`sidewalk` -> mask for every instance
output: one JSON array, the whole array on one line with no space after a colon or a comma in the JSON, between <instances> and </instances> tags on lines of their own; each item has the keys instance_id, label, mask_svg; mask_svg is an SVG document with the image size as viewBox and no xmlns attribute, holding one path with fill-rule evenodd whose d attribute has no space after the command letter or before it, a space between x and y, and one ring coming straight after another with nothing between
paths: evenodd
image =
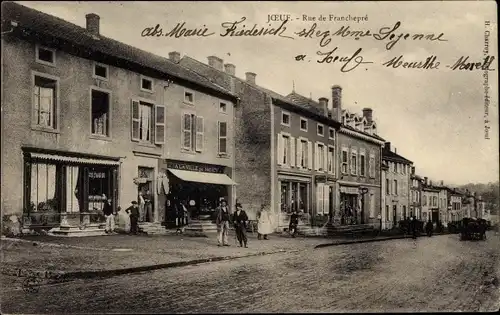
<instances>
[{"instance_id":1,"label":"sidewalk","mask_svg":"<svg viewBox=\"0 0 500 315\"><path fill-rule=\"evenodd\" d=\"M141 236L119 235L73 238L46 236L32 236L19 239L2 238L1 243L2 264L1 269L2 274L13 275L21 277L34 276L38 278L57 279L68 279L113 276L113 275L167 268L260 255L311 250L321 247L346 244L394 239L385 237L355 239L351 238L331 239L305 238L301 237L291 238L284 235L273 235L267 240L257 240L256 235L248 234L249 242L249 248L241 248L237 246L234 234L230 232L229 239L231 247L218 247L215 235L208 237L191 237L179 235L159 236Z\"/></svg>"}]
</instances>

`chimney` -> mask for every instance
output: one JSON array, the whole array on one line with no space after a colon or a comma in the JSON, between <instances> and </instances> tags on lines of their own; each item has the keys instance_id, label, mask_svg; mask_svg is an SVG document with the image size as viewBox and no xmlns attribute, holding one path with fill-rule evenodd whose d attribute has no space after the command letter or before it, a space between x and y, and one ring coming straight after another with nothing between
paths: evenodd
<instances>
[{"instance_id":1,"label":"chimney","mask_svg":"<svg viewBox=\"0 0 500 315\"><path fill-rule=\"evenodd\" d=\"M440 182L440 186L443 187L444 187L444 182L442 179Z\"/></svg>"},{"instance_id":2,"label":"chimney","mask_svg":"<svg viewBox=\"0 0 500 315\"><path fill-rule=\"evenodd\" d=\"M339 85L336 85L332 86L332 118L338 122L341 122L342 108L341 99L342 93L342 89Z\"/></svg>"},{"instance_id":3,"label":"chimney","mask_svg":"<svg viewBox=\"0 0 500 315\"><path fill-rule=\"evenodd\" d=\"M246 77L246 82L250 84L255 85L256 83L256 74L251 72L247 72L245 73Z\"/></svg>"},{"instance_id":4,"label":"chimney","mask_svg":"<svg viewBox=\"0 0 500 315\"><path fill-rule=\"evenodd\" d=\"M319 99L320 109L323 111L325 116L327 117L329 116L328 103L329 100L327 98L323 97L322 97L320 98Z\"/></svg>"},{"instance_id":5,"label":"chimney","mask_svg":"<svg viewBox=\"0 0 500 315\"><path fill-rule=\"evenodd\" d=\"M169 60L175 63L179 63L180 59L180 53L175 51L171 52L169 52Z\"/></svg>"},{"instance_id":6,"label":"chimney","mask_svg":"<svg viewBox=\"0 0 500 315\"><path fill-rule=\"evenodd\" d=\"M209 56L208 58L208 62L209 66L213 67L218 70L221 71L223 71L223 61L222 59L215 56Z\"/></svg>"},{"instance_id":7,"label":"chimney","mask_svg":"<svg viewBox=\"0 0 500 315\"><path fill-rule=\"evenodd\" d=\"M235 65L231 64L226 64L224 65L225 71L226 73L230 75L235 75Z\"/></svg>"},{"instance_id":8,"label":"chimney","mask_svg":"<svg viewBox=\"0 0 500 315\"><path fill-rule=\"evenodd\" d=\"M386 149L389 151L391 151L391 142L385 142L384 147Z\"/></svg>"},{"instance_id":9,"label":"chimney","mask_svg":"<svg viewBox=\"0 0 500 315\"><path fill-rule=\"evenodd\" d=\"M411 168L411 174L414 175L415 175L415 168L413 165Z\"/></svg>"},{"instance_id":10,"label":"chimney","mask_svg":"<svg viewBox=\"0 0 500 315\"><path fill-rule=\"evenodd\" d=\"M431 179L429 182L430 187L431 186L433 186L433 183Z\"/></svg>"},{"instance_id":11,"label":"chimney","mask_svg":"<svg viewBox=\"0 0 500 315\"><path fill-rule=\"evenodd\" d=\"M94 13L91 13L86 15L86 28L91 34L95 35L99 35L99 29L100 19L99 15L98 15Z\"/></svg>"},{"instance_id":12,"label":"chimney","mask_svg":"<svg viewBox=\"0 0 500 315\"><path fill-rule=\"evenodd\" d=\"M424 177L424 182L427 187L428 184L428 177Z\"/></svg>"},{"instance_id":13,"label":"chimney","mask_svg":"<svg viewBox=\"0 0 500 315\"><path fill-rule=\"evenodd\" d=\"M371 123L372 121L372 116L373 110L370 108L365 108L361 111L363 111L363 117L365 117L368 123Z\"/></svg>"},{"instance_id":14,"label":"chimney","mask_svg":"<svg viewBox=\"0 0 500 315\"><path fill-rule=\"evenodd\" d=\"M394 148L394 153L398 154L397 153L397 148Z\"/></svg>"}]
</instances>

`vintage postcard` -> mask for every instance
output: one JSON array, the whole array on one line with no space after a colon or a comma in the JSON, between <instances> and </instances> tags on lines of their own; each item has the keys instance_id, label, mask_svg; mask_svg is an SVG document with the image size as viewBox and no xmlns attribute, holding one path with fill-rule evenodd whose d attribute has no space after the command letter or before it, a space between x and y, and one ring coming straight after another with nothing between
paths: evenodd
<instances>
[{"instance_id":1,"label":"vintage postcard","mask_svg":"<svg viewBox=\"0 0 500 315\"><path fill-rule=\"evenodd\" d=\"M278 1L107 2L80 1L6 1L2 4L1 179L1 313L212 313L496 311L500 305L498 42L497 2L490 1Z\"/></svg>"}]
</instances>

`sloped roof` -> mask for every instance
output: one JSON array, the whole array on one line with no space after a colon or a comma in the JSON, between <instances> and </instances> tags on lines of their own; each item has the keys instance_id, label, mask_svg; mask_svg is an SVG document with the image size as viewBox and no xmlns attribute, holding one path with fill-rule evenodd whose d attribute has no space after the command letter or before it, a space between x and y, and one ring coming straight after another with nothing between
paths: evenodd
<instances>
[{"instance_id":1,"label":"sloped roof","mask_svg":"<svg viewBox=\"0 0 500 315\"><path fill-rule=\"evenodd\" d=\"M388 160L396 162L398 162L406 164L412 164L413 162L407 159L396 153L391 151L388 149L384 147L382 150L382 159L384 160Z\"/></svg>"},{"instance_id":2,"label":"sloped roof","mask_svg":"<svg viewBox=\"0 0 500 315\"><path fill-rule=\"evenodd\" d=\"M97 36L90 33L84 28L59 18L13 2L6 2L2 4L2 26L8 20L16 21L18 25L15 29L16 33L26 36L28 34L35 34L57 39L57 43L61 40L82 51L87 50L91 53L96 52L122 61L121 65L133 64L141 67L148 68L166 75L189 82L235 98L237 97L227 89L210 81L194 72L168 59L112 39L101 35Z\"/></svg>"},{"instance_id":3,"label":"sloped roof","mask_svg":"<svg viewBox=\"0 0 500 315\"><path fill-rule=\"evenodd\" d=\"M225 84L224 87L230 89L230 82L229 78L231 77L243 84L246 84L264 93L268 94L271 98L284 104L293 109L299 110L313 116L314 119L319 120L330 120L321 112L316 109L312 109L307 106L301 106L290 99L276 92L255 84L250 84L244 80L234 75L229 74L224 71L219 70L209 65L188 56L184 56L180 61L181 65L194 71L203 76L212 80L219 84ZM338 124L337 122L331 121L332 124Z\"/></svg>"},{"instance_id":4,"label":"sloped roof","mask_svg":"<svg viewBox=\"0 0 500 315\"><path fill-rule=\"evenodd\" d=\"M319 102L317 102L311 99L299 94L295 92L293 92L286 96L287 97L285 98L289 100L300 106L301 106L309 110L318 114L324 114L324 112L320 109L320 105Z\"/></svg>"}]
</instances>

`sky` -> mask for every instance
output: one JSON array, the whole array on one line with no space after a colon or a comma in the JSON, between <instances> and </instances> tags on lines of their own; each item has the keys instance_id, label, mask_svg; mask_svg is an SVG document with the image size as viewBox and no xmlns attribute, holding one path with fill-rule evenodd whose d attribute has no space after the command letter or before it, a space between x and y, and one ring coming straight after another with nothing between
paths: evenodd
<instances>
[{"instance_id":1,"label":"sky","mask_svg":"<svg viewBox=\"0 0 500 315\"><path fill-rule=\"evenodd\" d=\"M359 114L364 107L372 107L379 134L397 149L397 153L414 162L417 174L452 185L493 182L499 180L498 91L497 9L494 1L327 2L304 1L282 2L51 2L22 1L23 5L51 14L85 28L85 14L96 13L101 17L100 31L103 35L165 57L173 50L207 63L207 56L215 55L236 66L236 76L244 78L246 72L255 72L257 84L287 96L295 86L296 92L316 100L321 97L331 98L331 85L342 85L342 108ZM334 32L343 26L377 33L383 28L392 29L399 20L400 25L395 34L443 34L440 41L417 41L400 39L390 50L386 48L387 41L379 41L372 38L333 37L328 45L320 47L320 38L300 38L296 33L309 28L316 22L316 30ZM273 35L261 36L221 37L220 33L225 33L222 23L240 21L244 16L246 30L256 24L260 27L269 27L268 18L270 14L290 15L283 34L293 39ZM489 139L485 139L485 113L484 70L451 70L451 66L462 56L469 56L469 61L482 62L484 57L485 29L489 31L489 54L495 57L488 73L489 96L488 115ZM141 37L142 30L159 24L166 33L184 21L187 28L208 28L214 35L206 37ZM351 56L360 48L362 59L373 63L363 64L348 72L341 72L342 63L318 63L322 58L316 52L328 52L336 48L334 55ZM441 63L438 69L425 70L419 69L387 68L383 63L401 55L405 61L425 61L428 56L435 56ZM329 21L329 15L363 17L368 20L347 21ZM316 21L303 21L304 15L315 17ZM306 55L304 60L296 61L297 55ZM271 24L276 29L282 22L278 21ZM326 21L318 21L320 15L326 16ZM490 21L490 26L485 26L485 21Z\"/></svg>"}]
</instances>

